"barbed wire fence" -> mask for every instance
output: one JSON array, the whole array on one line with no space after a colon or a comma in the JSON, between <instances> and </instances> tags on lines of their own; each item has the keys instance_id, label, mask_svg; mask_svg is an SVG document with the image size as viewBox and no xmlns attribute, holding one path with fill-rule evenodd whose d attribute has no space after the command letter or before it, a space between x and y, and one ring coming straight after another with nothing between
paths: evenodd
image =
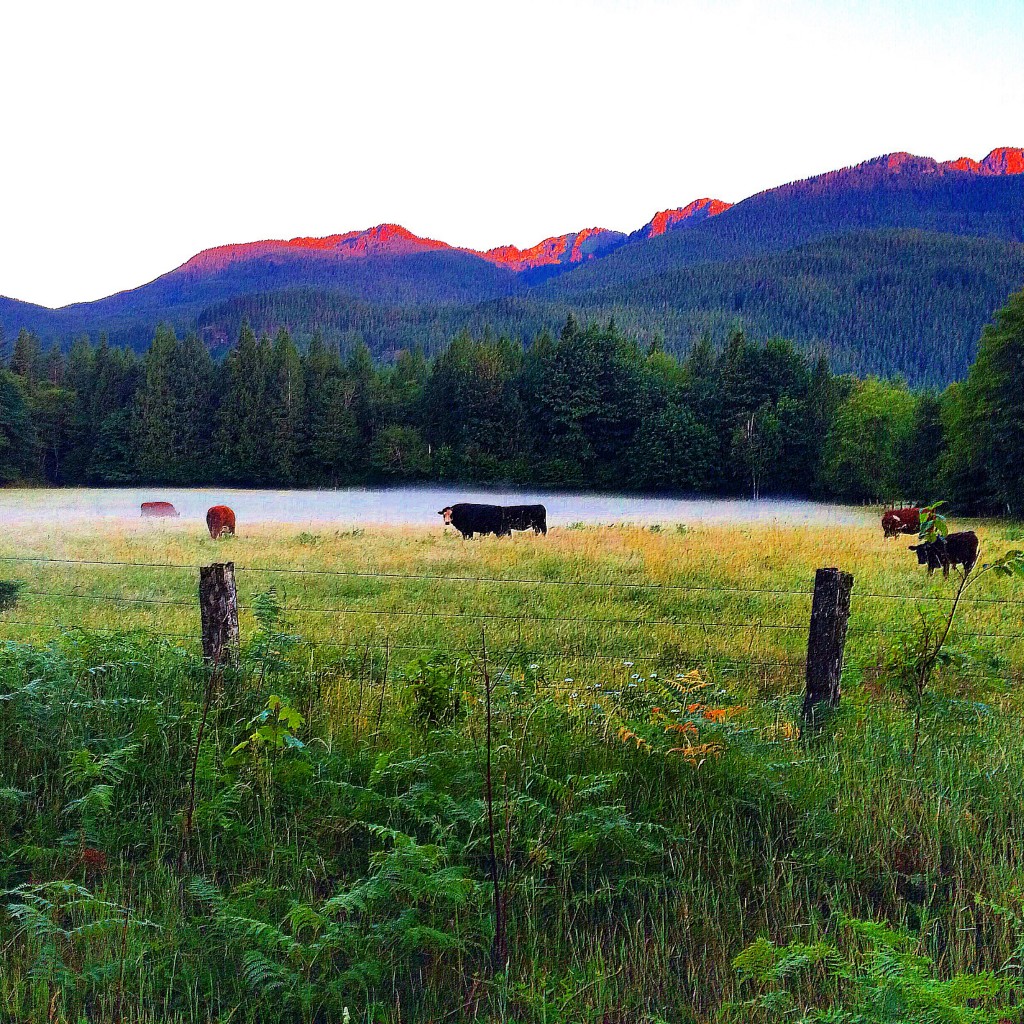
<instances>
[{"instance_id":1,"label":"barbed wire fence","mask_svg":"<svg viewBox=\"0 0 1024 1024\"><path fill-rule=\"evenodd\" d=\"M314 651L401 656L473 656L482 628L488 629L488 647L495 659L524 658L553 670L590 668L605 673L613 666L683 669L699 668L724 677L750 675L792 683L805 673L812 629L813 588L754 587L591 579L561 579L343 569L232 565L253 597L239 603L232 579L232 603L251 629L257 595L273 588L283 593L282 611L289 629ZM0 616L0 640L47 633L53 636L93 633L101 635L140 633L193 649L203 636L201 600L147 596L96 588L92 577L89 589L63 589L38 581L21 589L17 608ZM978 681L1011 684L1024 679L1023 599L966 595L949 643L972 649L968 673ZM885 652L913 642L918 611L948 602L953 597L857 591L854 584L848 625L845 620L839 657L851 671L880 672ZM531 588L583 588L597 595L618 592L682 604L689 596L732 605L734 610L689 608L681 615L542 614L531 610L528 599L514 612L488 610L479 599L480 589L495 594L508 586L530 593ZM188 575L199 581L199 564L1 555L0 563L46 568L71 567ZM382 590L362 597L362 601L288 603L286 581L312 577L325 580L376 581ZM432 600L450 600L453 607L423 607L427 600L422 594L411 597L395 587L406 584L434 587ZM397 625L431 622L442 626L442 636L418 636ZM85 624L90 609L118 615L117 626ZM59 619L52 611L54 603L74 605L82 614ZM976 622L980 611L998 612L996 628L984 628ZM879 602L892 608L892 626L877 626ZM742 607L753 602L768 602L768 611ZM442 588L458 588L461 602ZM404 607L389 606L396 596L406 602Z\"/></svg>"}]
</instances>

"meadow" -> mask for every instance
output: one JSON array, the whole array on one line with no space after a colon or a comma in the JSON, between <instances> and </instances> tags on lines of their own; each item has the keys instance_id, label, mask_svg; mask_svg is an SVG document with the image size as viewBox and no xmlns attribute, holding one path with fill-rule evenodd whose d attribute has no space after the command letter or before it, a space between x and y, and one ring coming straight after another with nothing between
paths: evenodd
<instances>
[{"instance_id":1,"label":"meadow","mask_svg":"<svg viewBox=\"0 0 1024 1024\"><path fill-rule=\"evenodd\" d=\"M250 527L216 544L191 523L126 521L100 527L17 524L0 539L0 577L23 581L18 603L0 615L0 1019L23 1022L406 1021L1017 1021L1024 942L1019 684L1024 674L1024 587L987 575L971 590L925 698L921 748L913 754L903 671L923 631L940 616L955 585L918 567L905 538L884 542L878 527L581 526L469 543L439 529ZM855 574L842 708L819 736L800 735L799 708L814 569L833 564ZM210 669L198 656L197 566L231 559L238 568L242 648L238 664ZM974 523L989 558L1020 542L1017 525Z\"/></svg>"}]
</instances>

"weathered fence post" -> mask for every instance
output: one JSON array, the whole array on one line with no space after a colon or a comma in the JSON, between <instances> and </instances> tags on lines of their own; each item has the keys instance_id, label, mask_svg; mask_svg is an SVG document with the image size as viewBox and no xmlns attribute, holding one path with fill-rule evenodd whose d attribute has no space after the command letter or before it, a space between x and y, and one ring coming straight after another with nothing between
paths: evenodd
<instances>
[{"instance_id":1,"label":"weathered fence post","mask_svg":"<svg viewBox=\"0 0 1024 1024\"><path fill-rule=\"evenodd\" d=\"M201 613L203 654L205 659L219 665L235 663L239 642L238 607L234 571L234 563L218 563L200 568L199 594Z\"/></svg>"},{"instance_id":2,"label":"weathered fence post","mask_svg":"<svg viewBox=\"0 0 1024 1024\"><path fill-rule=\"evenodd\" d=\"M840 701L840 685L854 576L835 568L821 568L816 571L806 663L806 689L802 712L805 725L812 727L829 711L837 708Z\"/></svg>"}]
</instances>

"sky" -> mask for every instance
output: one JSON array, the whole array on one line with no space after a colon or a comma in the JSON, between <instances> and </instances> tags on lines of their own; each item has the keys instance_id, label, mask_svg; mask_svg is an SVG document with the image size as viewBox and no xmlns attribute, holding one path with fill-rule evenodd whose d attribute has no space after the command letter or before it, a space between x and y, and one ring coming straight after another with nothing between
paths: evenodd
<instances>
[{"instance_id":1,"label":"sky","mask_svg":"<svg viewBox=\"0 0 1024 1024\"><path fill-rule=\"evenodd\" d=\"M391 221L421 235L480 250L503 244L527 246L552 235L594 226L633 231L661 210L706 196L735 202L763 189L897 150L946 159L1024 144L1024 0L771 0L437 0L288 0L41 1L5 3L0 10L0 294L55 307L143 284L209 246L260 239L329 235Z\"/></svg>"}]
</instances>

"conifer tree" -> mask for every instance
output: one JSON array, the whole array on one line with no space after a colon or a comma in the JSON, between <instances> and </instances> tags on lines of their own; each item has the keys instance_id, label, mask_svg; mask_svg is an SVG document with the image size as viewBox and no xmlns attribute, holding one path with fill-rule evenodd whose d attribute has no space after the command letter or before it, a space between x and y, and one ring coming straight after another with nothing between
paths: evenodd
<instances>
[{"instance_id":1,"label":"conifer tree","mask_svg":"<svg viewBox=\"0 0 1024 1024\"><path fill-rule=\"evenodd\" d=\"M1018 516L1024 513L1024 369L1024 293L1023 289L1014 294L983 331L976 359L964 384L953 392L954 408L950 415L951 447L946 473L957 483L960 501L967 507L984 508Z\"/></svg>"},{"instance_id":2,"label":"conifer tree","mask_svg":"<svg viewBox=\"0 0 1024 1024\"><path fill-rule=\"evenodd\" d=\"M300 480L305 426L305 383L301 359L288 331L283 327L277 334L272 348L268 400L270 407L270 421L268 425L268 452L274 483L290 487Z\"/></svg>"},{"instance_id":3,"label":"conifer tree","mask_svg":"<svg viewBox=\"0 0 1024 1024\"><path fill-rule=\"evenodd\" d=\"M176 390L176 377L178 369L178 343L174 330L168 324L157 327L151 346L143 359L142 378L132 413L132 437L136 468L142 481L157 483L178 482L180 476L178 464L179 443L177 433L179 411Z\"/></svg>"},{"instance_id":4,"label":"conifer tree","mask_svg":"<svg viewBox=\"0 0 1024 1024\"><path fill-rule=\"evenodd\" d=\"M272 473L266 451L266 438L270 423L269 381L270 359L270 339L258 340L246 321L242 326L237 346L230 352L225 363L225 391L220 411L220 424L217 443L221 478L235 483L262 486L272 482Z\"/></svg>"},{"instance_id":5,"label":"conifer tree","mask_svg":"<svg viewBox=\"0 0 1024 1024\"><path fill-rule=\"evenodd\" d=\"M71 482L83 482L86 475L86 468L90 462L94 437L91 413L91 405L95 374L94 352L88 336L81 336L74 341L68 354L64 372L65 385L74 394L74 404L69 427L69 451L65 464L65 474Z\"/></svg>"},{"instance_id":6,"label":"conifer tree","mask_svg":"<svg viewBox=\"0 0 1024 1024\"><path fill-rule=\"evenodd\" d=\"M19 333L14 343L10 366L11 371L25 380L29 385L34 384L42 372L42 347L39 338L24 328Z\"/></svg>"},{"instance_id":7,"label":"conifer tree","mask_svg":"<svg viewBox=\"0 0 1024 1024\"><path fill-rule=\"evenodd\" d=\"M11 483L24 480L32 471L31 455L34 449L34 429L24 392L24 382L9 370L0 369L0 483Z\"/></svg>"},{"instance_id":8,"label":"conifer tree","mask_svg":"<svg viewBox=\"0 0 1024 1024\"><path fill-rule=\"evenodd\" d=\"M216 413L214 395L216 372L209 351L193 331L177 347L174 358L175 373L174 386L176 414L175 448L173 482L181 484L192 484L210 481L213 458L212 443Z\"/></svg>"}]
</instances>

